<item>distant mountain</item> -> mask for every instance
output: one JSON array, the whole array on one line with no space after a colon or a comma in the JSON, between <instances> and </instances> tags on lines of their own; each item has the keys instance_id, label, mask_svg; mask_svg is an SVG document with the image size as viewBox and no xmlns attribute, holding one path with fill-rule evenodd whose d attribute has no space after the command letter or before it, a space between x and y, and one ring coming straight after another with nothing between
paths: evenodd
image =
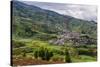
<instances>
[{"instance_id":1,"label":"distant mountain","mask_svg":"<svg viewBox=\"0 0 100 67\"><path fill-rule=\"evenodd\" d=\"M42 9L42 8L31 5L28 5L24 3L17 1L12 1L12 9L13 7L12 12L12 32L14 36L25 37L40 36L38 35L45 34L58 34L58 32L69 31L73 32L77 32L81 34L87 34L92 37L95 38L96 38L97 34L96 35L97 31L97 26L96 22L88 21L74 18L74 17L62 15L57 13L53 11Z\"/></svg>"}]
</instances>

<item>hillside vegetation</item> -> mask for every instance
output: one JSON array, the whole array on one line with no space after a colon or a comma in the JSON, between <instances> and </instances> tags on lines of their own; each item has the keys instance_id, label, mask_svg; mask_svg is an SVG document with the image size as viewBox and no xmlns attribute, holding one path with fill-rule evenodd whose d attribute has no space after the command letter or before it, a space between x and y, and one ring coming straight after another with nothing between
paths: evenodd
<instances>
[{"instance_id":1,"label":"hillside vegetation","mask_svg":"<svg viewBox=\"0 0 100 67\"><path fill-rule=\"evenodd\" d=\"M11 5L12 9L12 65L27 65L46 64L63 63L82 62L87 62L96 61L97 59L97 22L92 21L88 21L80 19L79 19L69 16L59 14L53 11L43 9L39 7L31 5L28 5L24 3L17 1L13 1L11 2L12 6Z\"/></svg>"}]
</instances>

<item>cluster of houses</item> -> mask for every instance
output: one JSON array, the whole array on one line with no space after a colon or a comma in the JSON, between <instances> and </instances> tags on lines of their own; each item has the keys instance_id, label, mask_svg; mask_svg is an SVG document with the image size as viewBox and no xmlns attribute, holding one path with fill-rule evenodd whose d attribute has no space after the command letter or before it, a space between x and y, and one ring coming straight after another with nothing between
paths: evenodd
<instances>
[{"instance_id":1,"label":"cluster of houses","mask_svg":"<svg viewBox=\"0 0 100 67\"><path fill-rule=\"evenodd\" d=\"M58 35L60 36L55 39L50 40L49 43L51 43L59 45L63 45L67 42L71 42L76 45L83 44L96 44L96 39L91 38L87 35L85 35L85 34L81 36L81 34L76 32L73 32L65 31L61 33Z\"/></svg>"}]
</instances>

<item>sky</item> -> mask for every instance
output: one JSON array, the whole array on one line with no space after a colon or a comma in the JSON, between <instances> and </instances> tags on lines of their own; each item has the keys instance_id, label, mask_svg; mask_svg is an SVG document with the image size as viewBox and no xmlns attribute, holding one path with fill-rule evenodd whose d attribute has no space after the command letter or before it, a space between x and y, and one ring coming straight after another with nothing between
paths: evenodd
<instances>
[{"instance_id":1,"label":"sky","mask_svg":"<svg viewBox=\"0 0 100 67\"><path fill-rule=\"evenodd\" d=\"M23 2L30 5L34 5L39 7L43 9L50 10L54 11L60 14L68 15L76 18L83 19L91 21L97 21L97 6L93 5L86 5L72 4L59 3L55 3L41 2L29 1L25 1Z\"/></svg>"}]
</instances>

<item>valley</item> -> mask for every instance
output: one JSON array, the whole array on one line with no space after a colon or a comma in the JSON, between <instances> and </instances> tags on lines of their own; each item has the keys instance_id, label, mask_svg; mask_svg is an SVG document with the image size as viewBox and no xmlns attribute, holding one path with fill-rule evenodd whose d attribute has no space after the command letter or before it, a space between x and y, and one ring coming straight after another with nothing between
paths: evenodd
<instances>
[{"instance_id":1,"label":"valley","mask_svg":"<svg viewBox=\"0 0 100 67\"><path fill-rule=\"evenodd\" d=\"M39 7L31 5L28 5L22 2L17 1L13 1L11 2L12 12L12 33L12 48L11 46L12 52L12 65L15 66L22 65L20 66L27 65L31 65L46 64L50 64L67 63L86 62L93 62L97 61L97 26L96 22L79 19L70 16L64 15L62 15L53 11L43 9Z\"/></svg>"}]
</instances>

